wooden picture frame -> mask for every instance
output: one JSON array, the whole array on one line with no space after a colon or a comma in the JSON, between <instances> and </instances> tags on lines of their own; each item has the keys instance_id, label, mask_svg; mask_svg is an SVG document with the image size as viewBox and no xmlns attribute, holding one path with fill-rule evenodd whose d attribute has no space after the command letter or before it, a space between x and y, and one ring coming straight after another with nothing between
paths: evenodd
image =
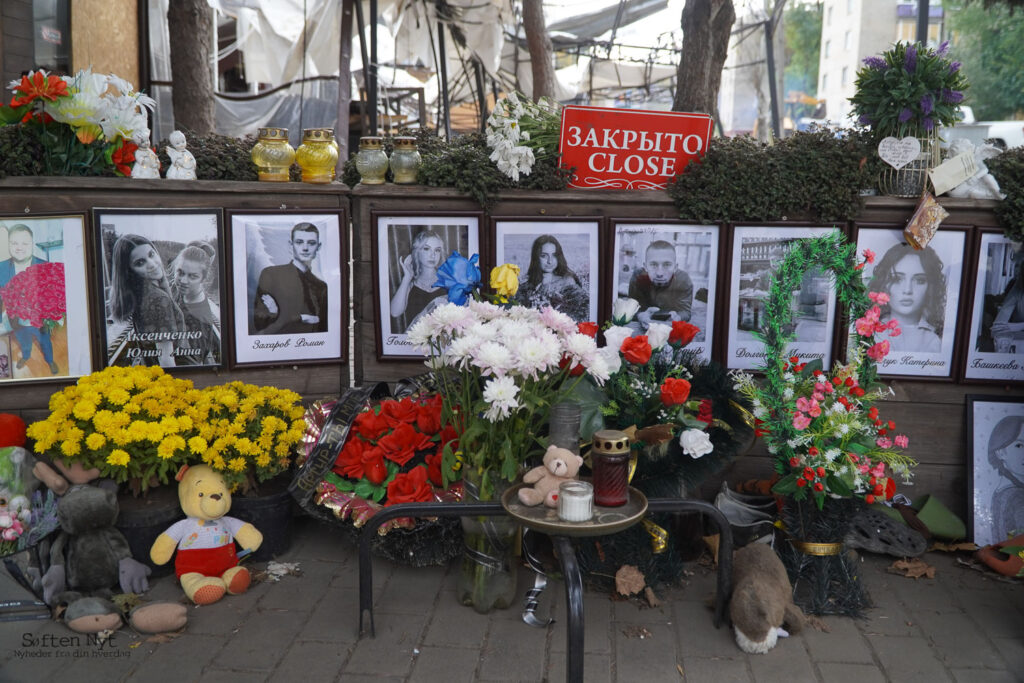
<instances>
[{"instance_id":1,"label":"wooden picture frame","mask_svg":"<svg viewBox=\"0 0 1024 683\"><path fill-rule=\"evenodd\" d=\"M229 231L232 332L232 366L291 365L336 362L346 357L348 341L348 252L345 213L341 209L318 210L307 209L282 211L228 211Z\"/></svg>"},{"instance_id":2,"label":"wooden picture frame","mask_svg":"<svg viewBox=\"0 0 1024 683\"><path fill-rule=\"evenodd\" d=\"M763 367L765 359L764 346L752 333L759 328L764 300L767 296L772 264L781 261L792 241L826 235L834 231L835 227L778 225L733 225L731 232L730 274L729 299L724 365L731 369L757 370ZM835 350L836 298L831 274L827 272L805 274L804 287L794 295L803 315L794 317L796 337L789 345L787 355L799 357L802 361L821 360L825 368L830 367Z\"/></svg>"},{"instance_id":3,"label":"wooden picture frame","mask_svg":"<svg viewBox=\"0 0 1024 683\"><path fill-rule=\"evenodd\" d=\"M567 315L577 322L598 322L601 308L599 279L601 274L600 245L601 220L597 218L574 217L561 219L496 217L492 219L494 242L494 265L502 265L508 263L520 267L519 290L513 299L514 303L537 308L549 305ZM543 283L543 264L550 260L555 270L550 274L554 282Z\"/></svg>"},{"instance_id":4,"label":"wooden picture frame","mask_svg":"<svg viewBox=\"0 0 1024 683\"><path fill-rule=\"evenodd\" d=\"M880 332L875 339L889 341L891 351L877 366L879 374L887 377L940 380L954 377L958 368L958 349L963 293L966 286L965 272L969 226L943 226L924 249L916 250L904 239L902 226L861 223L855 226L858 259L863 259L866 249L874 253L873 263L865 263L862 273L868 291L888 294L890 301L879 305L882 323L895 315L901 324L901 334L894 336Z\"/></svg>"},{"instance_id":5,"label":"wooden picture frame","mask_svg":"<svg viewBox=\"0 0 1024 683\"><path fill-rule=\"evenodd\" d=\"M424 283L436 279L436 271L455 250L467 258L481 254L481 230L482 214L478 212L385 212L371 212L371 238L373 253L373 265L376 272L374 293L377 358L382 361L389 359L421 359L426 357L408 341L406 332L418 316L447 301L447 291L430 283L423 287L414 284L417 277ZM418 274L412 260L414 246L422 249L423 267L435 270L434 277L425 272ZM406 277L403 262L408 259L409 281L403 288L403 281ZM399 290L405 291L404 300ZM482 275L487 270L481 266Z\"/></svg>"},{"instance_id":6,"label":"wooden picture frame","mask_svg":"<svg viewBox=\"0 0 1024 683\"><path fill-rule=\"evenodd\" d=\"M640 330L646 329L649 320L670 323L674 320L684 320L699 327L700 331L688 347L702 360L709 361L713 354L716 342L716 311L721 282L720 264L722 229L718 224L694 224L665 220L651 220L615 219L613 223L613 243L607 289L610 303L621 297L634 298L642 306L634 320ZM669 297L680 301L678 310L653 305ZM655 258L659 253L673 258L671 262ZM646 258L648 254L652 256L650 264ZM680 278L680 273L686 276L685 281Z\"/></svg>"},{"instance_id":7,"label":"wooden picture frame","mask_svg":"<svg viewBox=\"0 0 1024 683\"><path fill-rule=\"evenodd\" d=\"M968 471L968 529L976 545L983 546L1005 540L1010 533L1024 531L1024 397L991 396L967 394L966 401Z\"/></svg>"},{"instance_id":8,"label":"wooden picture frame","mask_svg":"<svg viewBox=\"0 0 1024 683\"><path fill-rule=\"evenodd\" d=\"M0 297L2 312L0 316L0 382L58 380L89 374L93 368L93 351L94 324L90 315L88 247L85 240L87 217L83 214L15 214L0 217ZM63 296L52 296L54 285L63 287Z\"/></svg>"},{"instance_id":9,"label":"wooden picture frame","mask_svg":"<svg viewBox=\"0 0 1024 683\"><path fill-rule=\"evenodd\" d=\"M963 380L967 382L997 382L1002 384L1024 380L1024 250L996 229L983 229L978 232L974 253L976 266L970 312L969 335L964 345Z\"/></svg>"},{"instance_id":10,"label":"wooden picture frame","mask_svg":"<svg viewBox=\"0 0 1024 683\"><path fill-rule=\"evenodd\" d=\"M222 213L220 209L173 209L93 208L97 270L97 310L102 312L102 366L157 365L167 368L218 368L226 366L225 323ZM187 306L190 288L197 290L198 301ZM185 269L195 278L191 285L185 285ZM187 259L180 282L176 270Z\"/></svg>"}]
</instances>

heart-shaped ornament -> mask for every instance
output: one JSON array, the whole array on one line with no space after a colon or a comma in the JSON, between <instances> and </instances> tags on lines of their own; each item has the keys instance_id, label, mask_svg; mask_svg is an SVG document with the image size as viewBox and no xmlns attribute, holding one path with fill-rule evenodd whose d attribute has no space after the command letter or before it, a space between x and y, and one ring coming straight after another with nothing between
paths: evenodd
<instances>
[{"instance_id":1,"label":"heart-shaped ornament","mask_svg":"<svg viewBox=\"0 0 1024 683\"><path fill-rule=\"evenodd\" d=\"M882 139L879 144L878 153L881 159L896 169L901 168L918 157L921 150L920 141L915 137L905 137L901 139L892 136Z\"/></svg>"}]
</instances>

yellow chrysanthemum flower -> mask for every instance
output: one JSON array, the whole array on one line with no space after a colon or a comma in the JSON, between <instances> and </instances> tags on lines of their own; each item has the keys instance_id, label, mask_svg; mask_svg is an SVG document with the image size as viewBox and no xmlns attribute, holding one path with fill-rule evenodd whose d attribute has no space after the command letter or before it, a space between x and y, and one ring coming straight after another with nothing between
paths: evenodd
<instances>
[{"instance_id":1,"label":"yellow chrysanthemum flower","mask_svg":"<svg viewBox=\"0 0 1024 683\"><path fill-rule=\"evenodd\" d=\"M65 440L61 442L60 449L62 454L67 457L73 457L79 455L81 452L81 442L73 440Z\"/></svg>"},{"instance_id":2,"label":"yellow chrysanthemum flower","mask_svg":"<svg viewBox=\"0 0 1024 683\"><path fill-rule=\"evenodd\" d=\"M106 459L107 463L114 466L125 467L127 466L131 459L130 455L125 450L119 449L114 449Z\"/></svg>"},{"instance_id":3,"label":"yellow chrysanthemum flower","mask_svg":"<svg viewBox=\"0 0 1024 683\"><path fill-rule=\"evenodd\" d=\"M91 450L98 450L106 444L107 438L99 433L95 432L88 435L85 440L85 445Z\"/></svg>"},{"instance_id":4,"label":"yellow chrysanthemum flower","mask_svg":"<svg viewBox=\"0 0 1024 683\"><path fill-rule=\"evenodd\" d=\"M235 472L241 472L245 470L247 466L246 462L243 458L237 457L231 459L229 463L230 469Z\"/></svg>"},{"instance_id":5,"label":"yellow chrysanthemum flower","mask_svg":"<svg viewBox=\"0 0 1024 683\"><path fill-rule=\"evenodd\" d=\"M93 417L96 411L96 404L87 400L82 400L77 403L73 409L73 413L75 417L81 420L88 420Z\"/></svg>"},{"instance_id":6,"label":"yellow chrysanthemum flower","mask_svg":"<svg viewBox=\"0 0 1024 683\"><path fill-rule=\"evenodd\" d=\"M207 451L208 447L208 443L206 439L199 436L194 436L189 438L187 443L190 451L194 454L198 455Z\"/></svg>"}]
</instances>

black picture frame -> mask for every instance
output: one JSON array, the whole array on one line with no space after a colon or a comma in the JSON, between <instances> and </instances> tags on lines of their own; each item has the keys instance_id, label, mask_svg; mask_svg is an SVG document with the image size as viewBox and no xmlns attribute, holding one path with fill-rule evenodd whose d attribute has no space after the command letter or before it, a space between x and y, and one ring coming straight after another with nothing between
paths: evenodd
<instances>
[{"instance_id":1,"label":"black picture frame","mask_svg":"<svg viewBox=\"0 0 1024 683\"><path fill-rule=\"evenodd\" d=\"M969 331L963 347L962 381L969 383L1004 383L1024 380L1024 248L1007 238L1000 229L978 229L974 252L974 285L970 300L970 321L962 326ZM997 322L1022 328L1000 336L992 333Z\"/></svg>"},{"instance_id":2,"label":"black picture frame","mask_svg":"<svg viewBox=\"0 0 1024 683\"><path fill-rule=\"evenodd\" d=\"M493 250L493 265L513 264L520 267L519 288L513 302L523 305L538 307L548 304L568 315L577 322L598 322L602 308L600 280L601 273L601 219L596 217L539 218L502 216L492 218ZM552 238L544 241L557 245L569 273L557 277L576 280L565 287L570 293L562 297L563 291L550 296L537 287L530 286L529 279L534 247L541 238Z\"/></svg>"},{"instance_id":3,"label":"black picture frame","mask_svg":"<svg viewBox=\"0 0 1024 683\"><path fill-rule=\"evenodd\" d=\"M968 528L975 543L980 546L996 543L1005 540L1010 533L1024 531L1024 397L993 396L968 394L966 400L968 475Z\"/></svg>"},{"instance_id":4,"label":"black picture frame","mask_svg":"<svg viewBox=\"0 0 1024 683\"><path fill-rule=\"evenodd\" d=\"M663 241L671 244L675 254L676 269L684 272L689 279L691 292L689 316L681 316L701 330L687 348L695 352L702 360L709 361L715 354L718 337L716 333L723 270L721 266L724 232L720 224L700 224L669 220L614 219L612 223L613 242L608 265L606 290L610 305L618 298L629 297L632 285L634 294L638 294L635 282L647 272L644 264L646 251L654 241ZM676 314L659 311L664 322L670 323ZM650 308L642 305L635 322L640 328L644 327L639 315Z\"/></svg>"},{"instance_id":5,"label":"black picture frame","mask_svg":"<svg viewBox=\"0 0 1024 683\"><path fill-rule=\"evenodd\" d=\"M97 208L93 212L96 275L96 310L100 314L101 366L160 365L165 368L214 369L228 366L224 334L226 316L225 307L224 233L221 208ZM205 288L205 296L196 307L182 307L184 288L174 284L175 261L189 245L204 253L207 267L199 280ZM131 243L141 248L147 242L163 267L165 277L140 289L141 276L128 272ZM116 246L121 238L128 235L136 236L125 240L123 253ZM133 293L123 298L118 297L118 290ZM138 268L154 268L140 261ZM115 269L115 247L119 253Z\"/></svg>"},{"instance_id":6,"label":"black picture frame","mask_svg":"<svg viewBox=\"0 0 1024 683\"><path fill-rule=\"evenodd\" d=\"M58 381L89 374L95 366L95 327L90 304L90 249L86 240L87 216L82 213L27 214L0 215L0 299L7 298L0 310L0 383L31 381ZM20 318L11 311L29 311L13 299L28 303L37 289L31 285L52 275L41 273L32 267L50 263L62 263L64 316L59 322L32 326L29 318ZM22 265L17 264L12 249L23 251Z\"/></svg>"},{"instance_id":7,"label":"black picture frame","mask_svg":"<svg viewBox=\"0 0 1024 683\"><path fill-rule=\"evenodd\" d=\"M483 212L396 211L384 212L371 212L371 240L373 257L374 283L374 308L376 352L378 361L421 359L426 357L408 341L406 332L415 319L405 311L410 305L407 298L400 314L393 316L391 303L398 291L403 278L402 260L411 256L412 246L418 235L432 235L421 239L440 242L440 266L455 250L467 258L484 253L485 242L482 234ZM414 303L418 315L447 300L444 288L431 288L428 292L425 288ZM480 264L481 275L487 272L486 264Z\"/></svg>"},{"instance_id":8,"label":"black picture frame","mask_svg":"<svg viewBox=\"0 0 1024 683\"><path fill-rule=\"evenodd\" d=\"M325 364L347 359L349 339L349 253L346 211L334 208L294 210L231 210L227 212L228 228L231 326L230 331L231 367ZM303 259L293 246L294 230L302 224L313 225L319 243L306 271L296 267L292 261ZM270 295L277 313L256 302ZM303 297L290 296L301 291ZM313 231L298 231L304 235ZM273 290L280 292L275 299Z\"/></svg>"},{"instance_id":9,"label":"black picture frame","mask_svg":"<svg viewBox=\"0 0 1024 683\"><path fill-rule=\"evenodd\" d=\"M868 291L883 291L890 296L890 304L880 304L883 322L888 322L890 310L902 305L905 317L901 324L901 334L894 337L886 333L878 333L876 340L889 340L891 352L877 365L879 374L886 377L920 380L949 380L959 372L959 350L962 339L963 302L969 279L964 275L969 269L970 226L943 225L926 247L917 251L905 241L902 226L874 223L858 223L854 226L858 257L863 260L866 249L875 253L874 263L865 263L862 273ZM917 278L925 278L926 289L910 286L901 292L908 300L901 304L897 268L904 259L910 260L907 267L913 269ZM917 326L908 324L906 319L921 316ZM941 285L941 295L935 296L932 289ZM849 335L844 335L844 343L849 344Z\"/></svg>"}]
</instances>

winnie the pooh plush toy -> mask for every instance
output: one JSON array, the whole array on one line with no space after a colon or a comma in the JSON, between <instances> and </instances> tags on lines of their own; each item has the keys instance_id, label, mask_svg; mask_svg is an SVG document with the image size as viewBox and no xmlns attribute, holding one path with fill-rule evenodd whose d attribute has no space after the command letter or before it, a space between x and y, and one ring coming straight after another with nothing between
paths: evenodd
<instances>
[{"instance_id":1,"label":"winnie the pooh plush toy","mask_svg":"<svg viewBox=\"0 0 1024 683\"><path fill-rule=\"evenodd\" d=\"M559 486L562 482L576 479L579 470L583 463L583 458L569 450L552 445L547 450L543 458L543 464L533 468L524 474L523 479L524 484L533 484L532 488L522 487L518 492L518 497L523 504L529 506L535 506L543 502L545 506L556 509Z\"/></svg>"},{"instance_id":2,"label":"winnie the pooh plush toy","mask_svg":"<svg viewBox=\"0 0 1024 683\"><path fill-rule=\"evenodd\" d=\"M226 515L232 503L230 492L221 475L207 465L183 466L178 473L180 506L188 517L176 523L158 537L151 548L150 557L155 564L162 565L169 561L177 548L175 572L187 597L197 605L209 605L219 600L226 594L241 594L249 587L251 578L247 569L238 565L235 540L248 552L256 550L262 542L263 536L253 525Z\"/></svg>"}]
</instances>

